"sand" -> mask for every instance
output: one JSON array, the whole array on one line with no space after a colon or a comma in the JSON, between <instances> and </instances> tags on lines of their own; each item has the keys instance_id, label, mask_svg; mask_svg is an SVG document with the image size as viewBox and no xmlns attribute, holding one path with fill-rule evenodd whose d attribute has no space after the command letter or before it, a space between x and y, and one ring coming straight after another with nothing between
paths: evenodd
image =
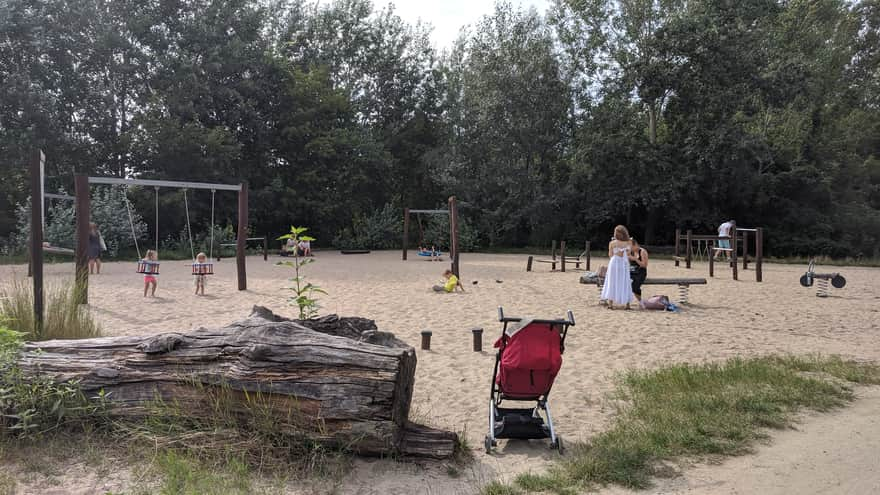
<instances>
[{"instance_id":1,"label":"sand","mask_svg":"<svg viewBox=\"0 0 880 495\"><path fill-rule=\"evenodd\" d=\"M832 297L822 299L797 283L806 266L765 264L763 283L756 283L751 268L733 282L729 269L719 269L708 285L691 287L690 303L681 313L609 310L597 305L597 287L578 284L579 271L549 272L549 265L538 265L532 273L525 272L525 255L464 254L461 268L465 294L436 294L430 290L448 264L419 259L401 261L399 252L376 252L366 255L346 255L324 251L304 270L308 279L329 293L321 298L322 312L373 318L381 328L418 347L421 329L433 331L432 351L419 351L412 413L415 420L465 433L477 459L457 479L448 476L445 464L400 465L387 461L357 460L352 474L337 488L339 493L472 493L482 484L495 479L508 480L525 471L540 471L557 456L542 442L500 442L498 454L487 456L480 449L487 427L489 388L494 359L491 345L498 336L497 307L503 304L506 314L561 318L571 308L578 322L568 336L562 371L555 382L551 403L557 430L568 441L584 440L605 428L613 410L604 397L613 388L615 374L627 368L650 368L673 362L698 362L772 353L826 353L864 360L880 360L880 282L880 268L826 267L820 271L840 271L849 281L844 289L832 289ZM291 270L274 264L279 258L248 257L248 291L235 291L235 265L232 259L217 263L204 297L195 296L186 261L163 262L156 299L142 297L142 282L133 263L106 263L101 275L90 278L91 309L109 335L145 334L227 324L246 315L255 303L294 316L285 289ZM697 466L675 482L657 483L656 493L772 493L769 488L734 485L742 473L755 474L755 456L725 461L721 466ZM878 438L878 422L860 422L854 408L827 417L805 418L802 433L781 434L799 452L828 442L823 429L811 430L811 420L836 425L835 442L859 444L855 428L866 430ZM838 456L812 457L812 470L781 456L761 476L787 475L800 479L839 468ZM693 269L675 268L669 260L653 260L649 270L651 277L708 277L707 264L696 262ZM47 265L47 280L59 284L73 273L72 264ZM484 353L471 351L472 327L484 328ZM662 294L677 298L675 286L646 286L645 295ZM0 278L24 274L25 267L2 266ZM876 460L864 450L863 466L874 465L872 488L877 486ZM865 401L876 414L879 400ZM730 480L726 485L712 485L715 480ZM855 486L850 493L863 493Z\"/></svg>"}]
</instances>

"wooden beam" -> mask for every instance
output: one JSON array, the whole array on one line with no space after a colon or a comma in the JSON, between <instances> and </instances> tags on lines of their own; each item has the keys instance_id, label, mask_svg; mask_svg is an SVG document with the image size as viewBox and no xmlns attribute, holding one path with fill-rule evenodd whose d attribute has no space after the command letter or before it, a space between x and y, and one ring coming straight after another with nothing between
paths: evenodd
<instances>
[{"instance_id":1,"label":"wooden beam","mask_svg":"<svg viewBox=\"0 0 880 495\"><path fill-rule=\"evenodd\" d=\"M674 266L679 268L679 262L680 254L679 250L680 240L680 229L675 229L675 234L674 257Z\"/></svg>"},{"instance_id":2,"label":"wooden beam","mask_svg":"<svg viewBox=\"0 0 880 495\"><path fill-rule=\"evenodd\" d=\"M243 185L235 185L178 181L156 180L132 179L127 179L100 177L89 177L88 182L92 184L119 185L129 185L191 189L223 190L230 191L241 191Z\"/></svg>"},{"instance_id":3,"label":"wooden beam","mask_svg":"<svg viewBox=\"0 0 880 495\"><path fill-rule=\"evenodd\" d=\"M88 295L89 285L88 258L89 231L90 215L90 189L87 175L75 175L75 193L76 239L77 239L75 252L76 262L75 276L76 290L79 304L88 304L89 299Z\"/></svg>"},{"instance_id":4,"label":"wooden beam","mask_svg":"<svg viewBox=\"0 0 880 495\"><path fill-rule=\"evenodd\" d=\"M743 265L743 270L748 270L748 263L749 247L748 240L749 242L748 230L739 229L743 232L742 238L743 252L743 257L742 261Z\"/></svg>"},{"instance_id":5,"label":"wooden beam","mask_svg":"<svg viewBox=\"0 0 880 495\"><path fill-rule=\"evenodd\" d=\"M410 213L425 214L450 214L450 210L432 210L416 209L412 209L414 210L409 210Z\"/></svg>"},{"instance_id":6,"label":"wooden beam","mask_svg":"<svg viewBox=\"0 0 880 495\"><path fill-rule=\"evenodd\" d=\"M533 257L534 256L529 256L527 262L526 272L530 272L532 271Z\"/></svg>"},{"instance_id":7,"label":"wooden beam","mask_svg":"<svg viewBox=\"0 0 880 495\"><path fill-rule=\"evenodd\" d=\"M406 261L407 259L408 236L409 230L409 224L410 212L409 208L405 208L404 211L403 237L402 248L402 260Z\"/></svg>"},{"instance_id":8,"label":"wooden beam","mask_svg":"<svg viewBox=\"0 0 880 495\"><path fill-rule=\"evenodd\" d=\"M692 230L688 229L686 233L686 268L689 269L691 268L692 258Z\"/></svg>"},{"instance_id":9,"label":"wooden beam","mask_svg":"<svg viewBox=\"0 0 880 495\"><path fill-rule=\"evenodd\" d=\"M755 261L756 279L757 282L762 282L763 280L762 272L763 250L763 228L757 228L755 233L756 245Z\"/></svg>"},{"instance_id":10,"label":"wooden beam","mask_svg":"<svg viewBox=\"0 0 880 495\"><path fill-rule=\"evenodd\" d=\"M238 290L247 290L246 262L246 244L248 224L248 187L246 182L242 182L239 187L238 202L238 227L236 260L237 268Z\"/></svg>"},{"instance_id":11,"label":"wooden beam","mask_svg":"<svg viewBox=\"0 0 880 495\"><path fill-rule=\"evenodd\" d=\"M737 231L736 226L734 222L730 229L732 233L731 236L731 256L730 261L732 269L732 274L733 280L738 280L738 274L737 251Z\"/></svg>"},{"instance_id":12,"label":"wooden beam","mask_svg":"<svg viewBox=\"0 0 880 495\"><path fill-rule=\"evenodd\" d=\"M561 272L566 272L566 259L565 255L566 241L562 240L564 241L560 241L560 245L561 265Z\"/></svg>"},{"instance_id":13,"label":"wooden beam","mask_svg":"<svg viewBox=\"0 0 880 495\"><path fill-rule=\"evenodd\" d=\"M460 279L459 252L458 223L458 214L455 196L451 196L448 201L450 218L451 242L450 252L451 264L451 269L456 276Z\"/></svg>"},{"instance_id":14,"label":"wooden beam","mask_svg":"<svg viewBox=\"0 0 880 495\"><path fill-rule=\"evenodd\" d=\"M43 168L45 161L45 157L42 151L38 149L33 151L29 165L30 171L31 201L30 246L30 263L32 267L34 326L31 330L37 334L42 332L44 313L43 268L43 205L42 186Z\"/></svg>"},{"instance_id":15,"label":"wooden beam","mask_svg":"<svg viewBox=\"0 0 880 495\"><path fill-rule=\"evenodd\" d=\"M586 260L585 258L586 264L585 269L587 270L591 270L591 245L590 241L586 241L585 244L585 250Z\"/></svg>"}]
</instances>

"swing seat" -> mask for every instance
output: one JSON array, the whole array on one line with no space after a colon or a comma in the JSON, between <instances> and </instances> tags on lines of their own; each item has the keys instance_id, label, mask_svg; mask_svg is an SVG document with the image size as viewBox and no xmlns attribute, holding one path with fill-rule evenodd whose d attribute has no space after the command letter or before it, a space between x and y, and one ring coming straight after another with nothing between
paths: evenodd
<instances>
[{"instance_id":1,"label":"swing seat","mask_svg":"<svg viewBox=\"0 0 880 495\"><path fill-rule=\"evenodd\" d=\"M213 263L192 263L192 275L214 275L213 268Z\"/></svg>"},{"instance_id":2,"label":"swing seat","mask_svg":"<svg viewBox=\"0 0 880 495\"><path fill-rule=\"evenodd\" d=\"M145 260L139 260L137 268L137 273L149 275L159 275L160 263L158 262L151 261Z\"/></svg>"},{"instance_id":3,"label":"swing seat","mask_svg":"<svg viewBox=\"0 0 880 495\"><path fill-rule=\"evenodd\" d=\"M437 257L442 256L442 252L438 251L433 252L429 251L419 251L417 256L432 257Z\"/></svg>"}]
</instances>

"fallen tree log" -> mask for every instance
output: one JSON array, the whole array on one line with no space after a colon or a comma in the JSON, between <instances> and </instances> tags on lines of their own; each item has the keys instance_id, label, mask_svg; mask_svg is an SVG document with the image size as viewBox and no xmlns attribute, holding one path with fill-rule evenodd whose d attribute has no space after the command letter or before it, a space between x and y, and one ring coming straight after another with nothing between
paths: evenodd
<instances>
[{"instance_id":1,"label":"fallen tree log","mask_svg":"<svg viewBox=\"0 0 880 495\"><path fill-rule=\"evenodd\" d=\"M174 404L178 411L195 417L210 415L218 396L223 395L238 412L246 415L258 400L262 412L270 412L286 433L365 455L395 455L444 458L452 456L458 438L454 433L412 424L408 421L416 364L415 350L389 333L378 331L372 320L331 316L309 321L294 321L279 317L266 309L257 306L248 318L217 329L200 329L187 333L173 332L150 336L130 336L26 343L18 364L24 376L39 376L59 383L74 380L88 397L97 397L102 390L109 415L138 418L157 413L156 404Z\"/></svg>"}]
</instances>

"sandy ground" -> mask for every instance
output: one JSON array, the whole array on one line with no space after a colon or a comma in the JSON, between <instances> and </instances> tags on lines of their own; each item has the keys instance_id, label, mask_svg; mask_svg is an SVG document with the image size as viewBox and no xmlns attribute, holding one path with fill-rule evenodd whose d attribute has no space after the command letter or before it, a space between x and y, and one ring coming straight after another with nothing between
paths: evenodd
<instances>
[{"instance_id":1,"label":"sandy ground","mask_svg":"<svg viewBox=\"0 0 880 495\"><path fill-rule=\"evenodd\" d=\"M527 470L540 471L555 457L544 442L500 442L498 454L487 456L480 449L487 425L488 394L494 358L493 352L472 353L470 328L485 328L484 348L488 350L500 331L496 308L503 304L506 314L561 317L571 308L577 321L567 340L563 368L554 385L551 404L557 429L567 441L583 440L604 428L613 411L603 397L613 388L615 374L627 368L649 368L672 362L700 362L736 356L775 353L824 353L880 362L880 269L848 267L820 269L843 273L849 284L823 300L797 282L805 266L767 264L764 268L764 283L755 283L753 269L741 273L740 281L732 281L730 269L721 269L707 286L692 286L691 303L680 313L609 310L597 305L597 288L578 284L579 271L549 273L549 265L538 265L535 272L525 273L525 256L466 254L461 259L465 294L434 294L430 289L448 264L419 259L402 262L399 252L377 252L367 255L341 255L336 252L317 252L317 262L305 268L308 279L330 293L321 297L322 312L374 318L380 329L390 331L417 348L421 329L433 330L432 351L419 351L414 401L414 420L467 433L469 444L475 447L476 461L457 478L450 477L444 464L403 465L385 461L357 461L352 474L337 488L339 493L418 494L473 493L480 485L495 479L506 481ZM880 396L868 390L866 400L833 415L807 417L797 432L782 432L771 446L761 448L758 455L687 469L682 477L660 482L650 493L872 493L880 486L876 451L880 441ZM90 282L92 310L110 335L157 333L226 324L247 315L253 304L265 305L280 313L295 314L286 303L289 268L273 265L278 258L249 257L247 291L235 291L235 260L218 262L204 297L195 296L186 262L163 262L157 299L143 298L141 280L131 263L109 263ZM671 261L654 260L649 269L651 277L707 277L708 266L697 262L692 269L674 268ZM48 281L60 283L72 274L72 264L47 266ZM675 286L646 286L646 295L665 294L677 299ZM25 272L25 267L2 266L0 279ZM81 493L107 489L99 483ZM748 479L767 481L749 486ZM871 437L871 450L863 440Z\"/></svg>"}]
</instances>

